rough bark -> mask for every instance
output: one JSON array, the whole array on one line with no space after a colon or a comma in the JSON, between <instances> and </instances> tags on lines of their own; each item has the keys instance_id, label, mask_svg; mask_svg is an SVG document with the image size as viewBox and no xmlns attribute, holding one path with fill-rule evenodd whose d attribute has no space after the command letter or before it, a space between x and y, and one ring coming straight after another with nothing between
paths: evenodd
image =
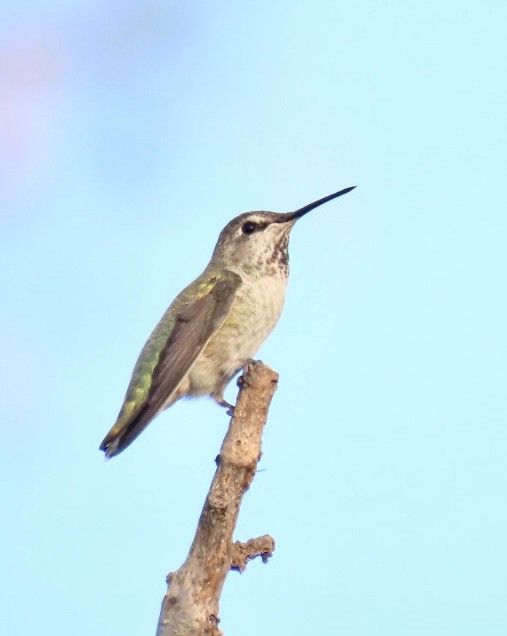
<instances>
[{"instance_id":1,"label":"rough bark","mask_svg":"<svg viewBox=\"0 0 507 636\"><path fill-rule=\"evenodd\" d=\"M242 571L249 560L260 555L265 562L274 551L274 540L267 535L242 543L232 541L242 498L254 478L261 453L261 439L271 400L276 389L278 375L268 367L259 362L249 361L241 381L237 404L217 460L217 469L204 505L193 542L186 560L178 570L167 577L168 588L163 601L156 636L220 636L218 613L220 596L226 576L231 569Z\"/></svg>"}]
</instances>

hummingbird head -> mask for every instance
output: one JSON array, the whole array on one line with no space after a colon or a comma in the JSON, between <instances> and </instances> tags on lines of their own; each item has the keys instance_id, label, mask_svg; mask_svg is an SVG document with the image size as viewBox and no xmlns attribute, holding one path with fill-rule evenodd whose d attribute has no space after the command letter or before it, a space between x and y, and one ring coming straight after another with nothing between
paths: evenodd
<instances>
[{"instance_id":1,"label":"hummingbird head","mask_svg":"<svg viewBox=\"0 0 507 636\"><path fill-rule=\"evenodd\" d=\"M327 196L311 203L293 212L283 213L278 213L266 211L256 211L241 214L230 221L221 232L212 257L212 262L219 262L228 268L239 273L267 273L275 274L279 272L287 276L288 271L288 245L290 231L298 219L317 207L352 190L353 186Z\"/></svg>"}]
</instances>

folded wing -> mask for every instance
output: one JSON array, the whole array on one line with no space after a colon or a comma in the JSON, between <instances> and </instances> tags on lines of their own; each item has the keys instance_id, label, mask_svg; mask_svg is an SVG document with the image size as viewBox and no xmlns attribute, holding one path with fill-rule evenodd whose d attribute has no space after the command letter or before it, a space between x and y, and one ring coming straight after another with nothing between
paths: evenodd
<instances>
[{"instance_id":1,"label":"folded wing","mask_svg":"<svg viewBox=\"0 0 507 636\"><path fill-rule=\"evenodd\" d=\"M167 321L162 320L157 326L142 352L133 374L122 409L115 424L101 443L100 450L105 452L107 458L117 455L129 445L161 410L180 397L177 390L182 380L192 368L210 340L227 318L241 281L240 277L231 271L218 276L214 276L203 282L201 291L197 296L187 295L172 321L172 328L167 334ZM155 361L152 372L147 373L146 368L150 369L144 358L152 360L154 355Z\"/></svg>"}]
</instances>

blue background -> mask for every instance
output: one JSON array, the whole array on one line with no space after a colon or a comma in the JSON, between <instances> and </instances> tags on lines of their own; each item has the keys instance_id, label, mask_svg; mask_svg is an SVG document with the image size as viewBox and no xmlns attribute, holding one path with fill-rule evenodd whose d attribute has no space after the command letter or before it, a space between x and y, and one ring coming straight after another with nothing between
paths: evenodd
<instances>
[{"instance_id":1,"label":"blue background","mask_svg":"<svg viewBox=\"0 0 507 636\"><path fill-rule=\"evenodd\" d=\"M134 362L148 334L174 296L206 265L221 227L238 212L260 209L289 211L350 184L357 190L305 217L292 232L290 282L284 316L258 356L281 374L264 439L261 469L244 501L235 538L243 540L268 532L278 541L269 565L254 561L243 575L230 574L221 600L221 628L228 634L350 634L355 636L507 634L506 234L507 96L505 77L507 5L501 1L388 1L131 2L19 2L0 9L1 434L1 529L0 633L12 636L64 634L122 636L154 633L167 572L178 568L186 557L228 419L210 400L182 401L158 418L126 453L105 464L97 448L119 409ZM234 383L225 395L235 400Z\"/></svg>"}]
</instances>

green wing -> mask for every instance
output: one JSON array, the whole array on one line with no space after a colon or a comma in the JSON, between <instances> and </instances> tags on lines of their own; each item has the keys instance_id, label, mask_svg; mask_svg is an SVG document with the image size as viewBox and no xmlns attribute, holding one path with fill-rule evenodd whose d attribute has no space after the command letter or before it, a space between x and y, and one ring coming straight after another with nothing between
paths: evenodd
<instances>
[{"instance_id":1,"label":"green wing","mask_svg":"<svg viewBox=\"0 0 507 636\"><path fill-rule=\"evenodd\" d=\"M172 396L177 399L176 391L181 381L193 366L211 338L218 330L227 317L241 281L237 274L227 271L217 275L204 277L196 289L195 283L185 289L171 305L151 335L142 351L134 369L122 408L116 422L99 447L111 458L126 448L164 407L170 405Z\"/></svg>"}]
</instances>

